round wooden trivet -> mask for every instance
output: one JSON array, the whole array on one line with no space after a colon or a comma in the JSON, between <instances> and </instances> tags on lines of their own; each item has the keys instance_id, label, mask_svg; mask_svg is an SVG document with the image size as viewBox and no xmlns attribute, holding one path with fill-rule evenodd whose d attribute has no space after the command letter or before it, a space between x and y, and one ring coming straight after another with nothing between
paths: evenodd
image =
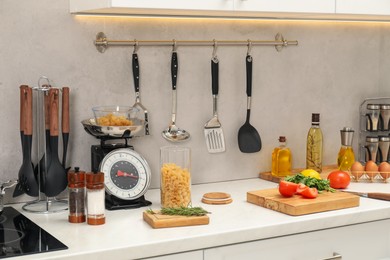
<instances>
[{"instance_id":1,"label":"round wooden trivet","mask_svg":"<svg viewBox=\"0 0 390 260\"><path fill-rule=\"evenodd\" d=\"M230 195L230 194L222 192L211 192L203 195L202 200L203 203L208 204L217 205L228 204L232 202L233 201Z\"/></svg>"}]
</instances>

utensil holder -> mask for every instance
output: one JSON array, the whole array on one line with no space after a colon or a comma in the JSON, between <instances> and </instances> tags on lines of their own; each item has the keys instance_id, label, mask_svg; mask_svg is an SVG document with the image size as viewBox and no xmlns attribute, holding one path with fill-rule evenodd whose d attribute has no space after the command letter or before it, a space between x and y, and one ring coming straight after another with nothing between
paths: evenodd
<instances>
[{"instance_id":1,"label":"utensil holder","mask_svg":"<svg viewBox=\"0 0 390 260\"><path fill-rule=\"evenodd\" d=\"M39 189L39 193L37 199L33 201L29 202L22 206L23 210L33 213L53 213L68 210L68 204L67 200L60 199L55 197L49 197L45 195L45 187L42 187L42 182L40 173L42 169L40 163L42 156L47 154L45 133L46 131L45 123L47 115L45 113L45 107L44 96L47 95L51 87L50 81L47 77L43 76L39 78L37 87L33 87L33 96L35 96L34 118L36 119L35 124L34 133L36 144L36 148L34 152L36 152L37 164L33 164L37 167L38 173L37 178ZM45 172L48 169L47 160L45 160L44 162ZM41 84L41 80L45 80L48 84Z\"/></svg>"}]
</instances>

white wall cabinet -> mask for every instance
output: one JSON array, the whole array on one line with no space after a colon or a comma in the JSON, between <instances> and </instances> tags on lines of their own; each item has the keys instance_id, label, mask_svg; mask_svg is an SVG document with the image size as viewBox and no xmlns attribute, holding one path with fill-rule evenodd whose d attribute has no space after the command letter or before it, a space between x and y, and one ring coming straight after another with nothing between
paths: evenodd
<instances>
[{"instance_id":1,"label":"white wall cabinet","mask_svg":"<svg viewBox=\"0 0 390 260\"><path fill-rule=\"evenodd\" d=\"M275 0L271 1L267 0L234 0L234 11L261 12L277 12L286 13L284 12L293 13L320 13L335 14L335 0L319 0L315 1L309 0Z\"/></svg>"},{"instance_id":2,"label":"white wall cabinet","mask_svg":"<svg viewBox=\"0 0 390 260\"><path fill-rule=\"evenodd\" d=\"M239 244L208 249L204 250L204 260L212 260L261 259L286 260L301 260L326 259L332 257L335 252L341 255L342 259L348 260L371 259L388 259L390 256L390 220L379 221L324 230L293 235Z\"/></svg>"},{"instance_id":3,"label":"white wall cabinet","mask_svg":"<svg viewBox=\"0 0 390 260\"><path fill-rule=\"evenodd\" d=\"M336 0L336 14L350 14L357 15L361 14L366 15L390 15L390 0Z\"/></svg>"},{"instance_id":4,"label":"white wall cabinet","mask_svg":"<svg viewBox=\"0 0 390 260\"><path fill-rule=\"evenodd\" d=\"M144 14L157 15L202 15L200 14L211 15L214 13L217 15L222 12L229 12L233 11L234 0L190 0L186 1L180 0L70 0L70 13L86 13L109 14L133 14L140 15Z\"/></svg>"},{"instance_id":5,"label":"white wall cabinet","mask_svg":"<svg viewBox=\"0 0 390 260\"><path fill-rule=\"evenodd\" d=\"M282 0L185 0L187 1L179 0L70 0L70 13L113 14L152 15L194 16L252 17L253 18L260 17L283 18L340 19L369 20L390 20L390 0Z\"/></svg>"}]
</instances>

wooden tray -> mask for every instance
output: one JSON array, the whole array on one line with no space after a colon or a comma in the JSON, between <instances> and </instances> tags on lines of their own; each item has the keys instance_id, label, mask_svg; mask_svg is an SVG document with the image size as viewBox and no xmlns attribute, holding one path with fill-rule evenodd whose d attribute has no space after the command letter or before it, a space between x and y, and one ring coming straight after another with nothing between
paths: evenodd
<instances>
[{"instance_id":1,"label":"wooden tray","mask_svg":"<svg viewBox=\"0 0 390 260\"><path fill-rule=\"evenodd\" d=\"M209 224L209 218L207 215L203 216L185 216L167 215L163 215L158 213L158 212L155 214L151 214L145 211L144 213L143 211L143 218L148 224L154 228L158 228L177 227L183 226L204 225Z\"/></svg>"},{"instance_id":2,"label":"wooden tray","mask_svg":"<svg viewBox=\"0 0 390 260\"><path fill-rule=\"evenodd\" d=\"M350 194L345 192L337 191L334 193L328 192L324 192L318 195L318 197L314 199L306 199L299 195L294 195L293 197L287 198L283 197L279 192L277 188L271 188L273 189L260 190L247 192L247 201L254 204L270 209L290 215L295 216L340 209L355 207L359 206L360 199L358 195Z\"/></svg>"}]
</instances>

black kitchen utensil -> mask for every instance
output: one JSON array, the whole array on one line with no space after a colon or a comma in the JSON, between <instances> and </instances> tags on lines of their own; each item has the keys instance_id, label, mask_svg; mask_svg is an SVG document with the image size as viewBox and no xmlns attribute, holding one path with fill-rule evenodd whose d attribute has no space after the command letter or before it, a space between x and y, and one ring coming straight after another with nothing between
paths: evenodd
<instances>
[{"instance_id":1,"label":"black kitchen utensil","mask_svg":"<svg viewBox=\"0 0 390 260\"><path fill-rule=\"evenodd\" d=\"M29 87L25 85L21 85L20 88L20 132L21 142L22 152L23 150L24 132L25 115L24 110L24 99L25 89ZM25 193L20 183L18 182L15 188L13 193L13 197L16 197L21 195Z\"/></svg>"},{"instance_id":2,"label":"black kitchen utensil","mask_svg":"<svg viewBox=\"0 0 390 260\"><path fill-rule=\"evenodd\" d=\"M22 147L23 151L23 162L18 174L18 187L16 187L13 196L16 197L20 192L21 188L27 195L35 197L39 195L38 183L35 177L33 165L31 159L32 137L32 130L33 126L32 117L32 108L33 110L32 101L32 90L29 86L23 89L23 107L22 111L23 113L22 118L24 118L23 128L24 126L23 135L23 143Z\"/></svg>"},{"instance_id":3,"label":"black kitchen utensil","mask_svg":"<svg viewBox=\"0 0 390 260\"><path fill-rule=\"evenodd\" d=\"M44 92L44 101L45 123L45 152L37 165L34 169L35 174L37 179L39 173L40 189L41 192L45 192L46 178L46 173L48 168L49 168L51 161L50 140L50 103L49 96L48 91Z\"/></svg>"},{"instance_id":4,"label":"black kitchen utensil","mask_svg":"<svg viewBox=\"0 0 390 260\"><path fill-rule=\"evenodd\" d=\"M45 192L46 196L51 197L57 196L59 194L66 188L67 184L67 177L65 169L59 161L58 150L59 123L59 90L53 88L49 90L50 106L50 143L51 157L51 161L50 165L46 174L46 183Z\"/></svg>"},{"instance_id":5,"label":"black kitchen utensil","mask_svg":"<svg viewBox=\"0 0 390 260\"><path fill-rule=\"evenodd\" d=\"M163 129L162 135L165 139L171 142L180 142L188 140L190 136L189 132L185 130L178 127L177 127L176 123L177 107L177 85L178 63L178 59L176 50L173 50L171 60L171 67L172 89L172 108L171 121L169 126L164 130Z\"/></svg>"},{"instance_id":6,"label":"black kitchen utensil","mask_svg":"<svg viewBox=\"0 0 390 260\"><path fill-rule=\"evenodd\" d=\"M139 81L140 83L140 76L139 61L138 56L135 49L133 54L132 55L132 67L134 83L135 93L136 99L134 104L133 107L139 107L141 111L145 112L144 113L145 125L145 135L149 135L149 120L148 111L145 106L141 103L140 90Z\"/></svg>"},{"instance_id":7,"label":"black kitchen utensil","mask_svg":"<svg viewBox=\"0 0 390 260\"><path fill-rule=\"evenodd\" d=\"M261 150L262 144L259 133L250 123L251 102L252 88L252 64L253 60L251 55L247 54L246 59L246 69L247 85L246 89L247 97L247 109L246 120L243 126L239 129L238 136L238 142L240 151L244 153L252 153L257 152Z\"/></svg>"},{"instance_id":8,"label":"black kitchen utensil","mask_svg":"<svg viewBox=\"0 0 390 260\"><path fill-rule=\"evenodd\" d=\"M67 147L68 147L69 131L70 130L69 123L69 87L63 87L62 90L62 127L63 147L63 154L62 165L65 169L66 167Z\"/></svg>"}]
</instances>

